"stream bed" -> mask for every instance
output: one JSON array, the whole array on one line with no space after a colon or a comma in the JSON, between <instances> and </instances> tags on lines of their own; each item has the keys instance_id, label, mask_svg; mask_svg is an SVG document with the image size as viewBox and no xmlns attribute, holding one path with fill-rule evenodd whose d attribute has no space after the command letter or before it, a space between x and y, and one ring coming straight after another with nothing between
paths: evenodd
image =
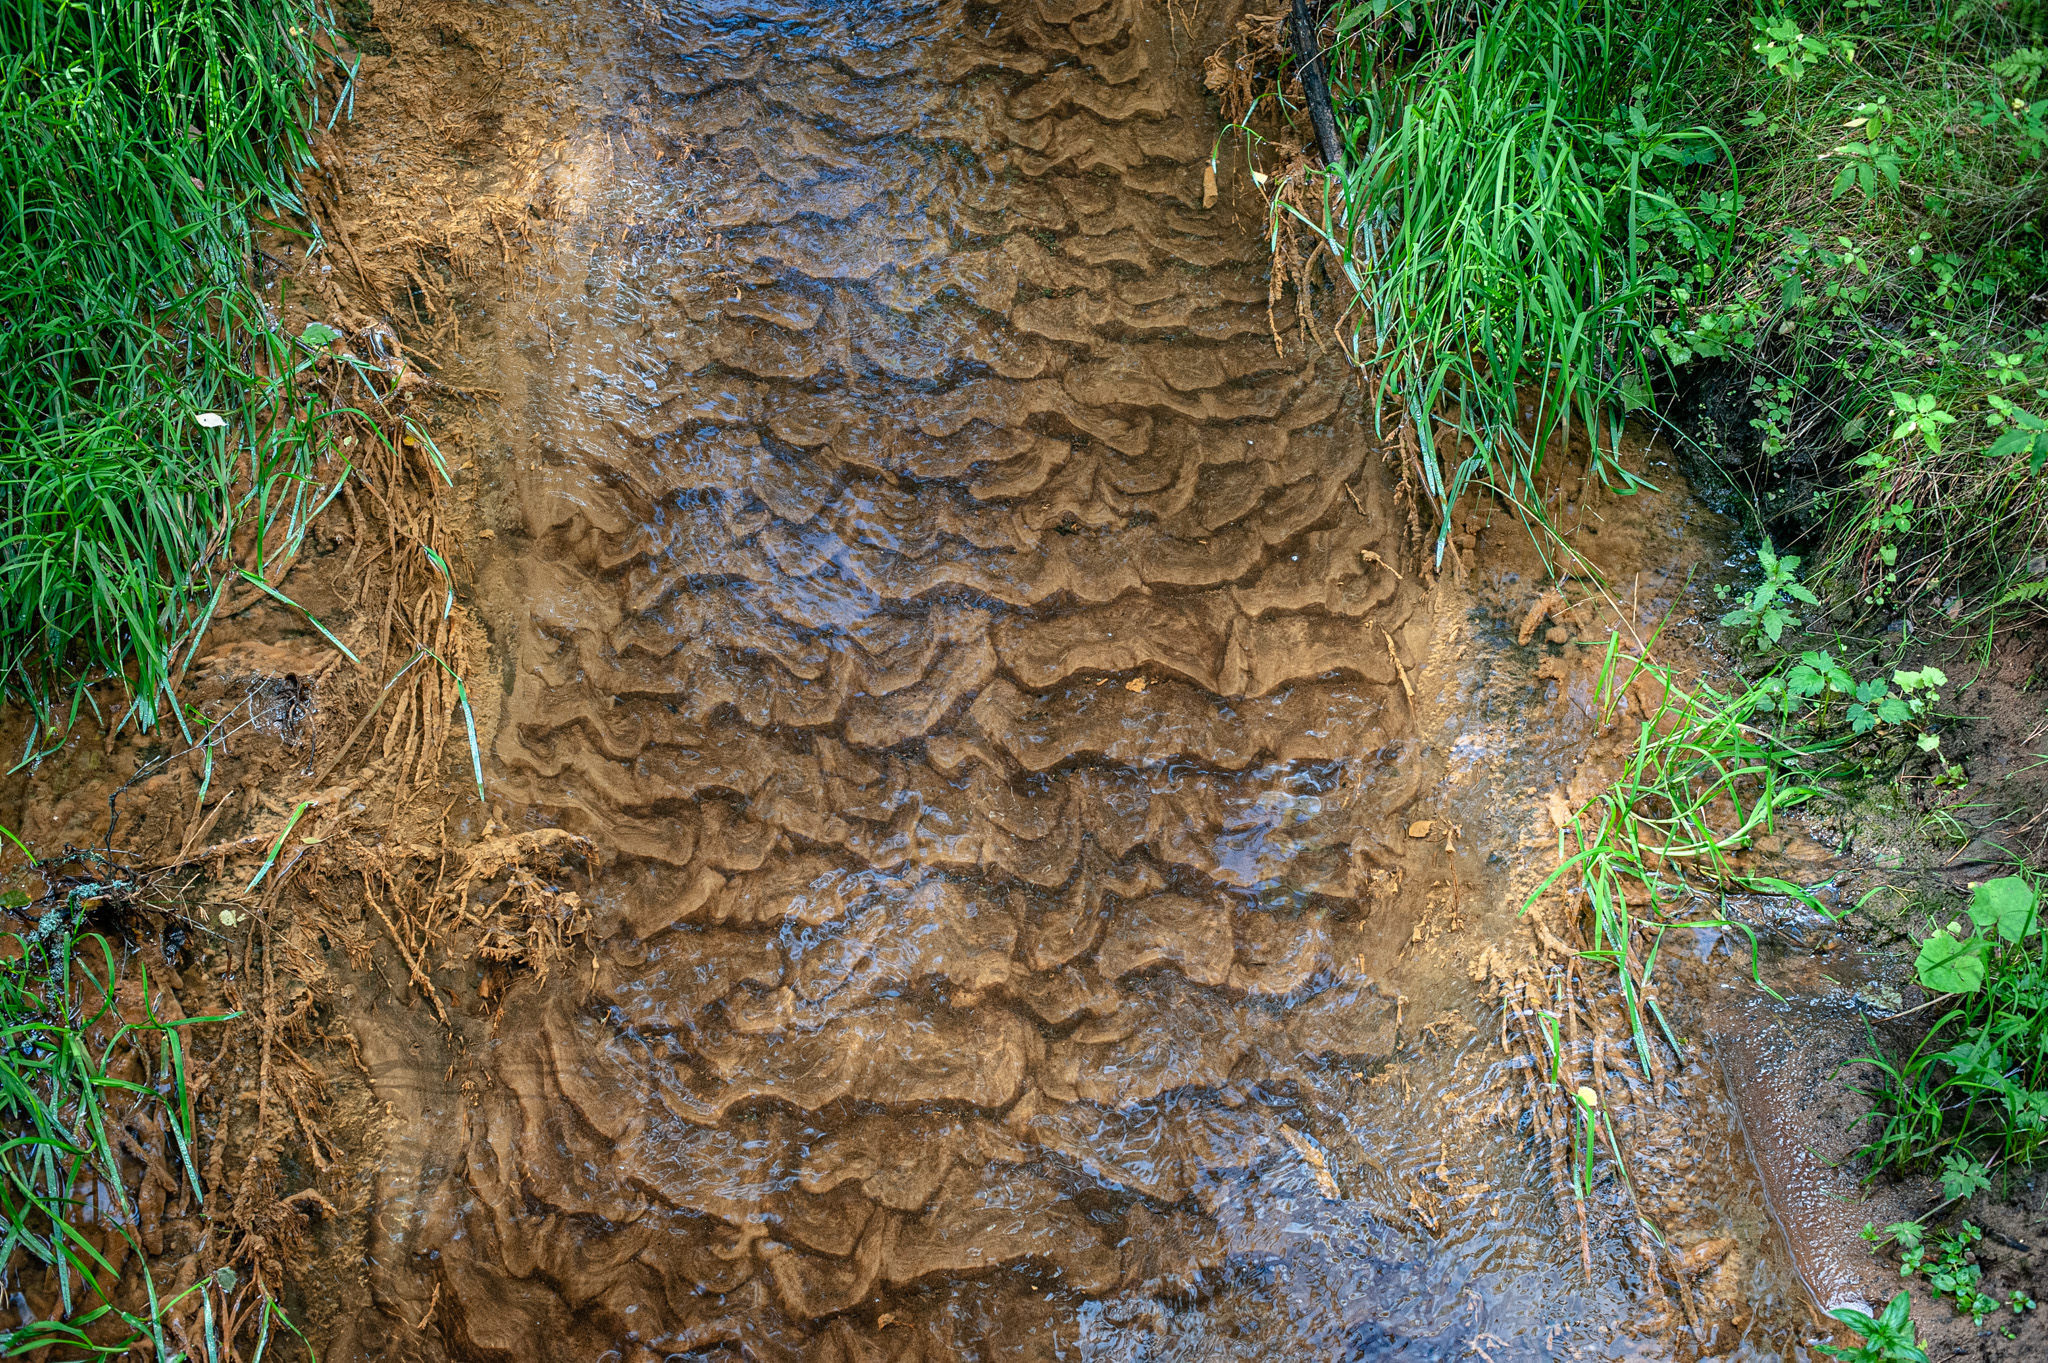
<instances>
[{"instance_id":1,"label":"stream bed","mask_svg":"<svg viewBox=\"0 0 2048 1363\"><path fill-rule=\"evenodd\" d=\"M399 327L453 389L466 608L489 644L473 688L484 727L492 828L567 830L591 847L583 944L553 970L487 988L451 960L445 1025L397 968L356 972L345 1010L380 1117L352 1169L363 1220L327 1228L332 1298L308 1289L328 1357L506 1360L1413 1359L1800 1357L1820 1317L1766 1202L1717 1063L1639 1074L1616 1044L1603 1061L1637 1160L1634 1188L1604 1173L1581 1225L1562 1203L1495 1000L1541 945L1516 911L1555 858L1554 806L1587 797L1599 612L1535 614L1544 568L1512 516L1463 510L1440 577L1422 549L1430 515L1330 333L1336 306L1272 286L1263 207L1201 77L1238 10L1117 0L977 3L415 3L378 19L391 55L369 59L357 110L320 149L370 270L462 217L485 243L468 268L404 282ZM1563 451L1552 510L1635 622L1680 614L1727 554L1725 530L1653 446L1624 453L1662 491L1615 499Z\"/></svg>"}]
</instances>

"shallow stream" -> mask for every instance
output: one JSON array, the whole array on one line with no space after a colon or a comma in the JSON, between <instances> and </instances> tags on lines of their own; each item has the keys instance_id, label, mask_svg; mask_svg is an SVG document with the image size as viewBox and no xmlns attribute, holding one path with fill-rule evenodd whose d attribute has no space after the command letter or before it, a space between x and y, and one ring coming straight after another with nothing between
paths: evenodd
<instances>
[{"instance_id":1,"label":"shallow stream","mask_svg":"<svg viewBox=\"0 0 2048 1363\"><path fill-rule=\"evenodd\" d=\"M1555 857L1552 820L1597 728L1573 621L1521 631L1541 566L1511 518L1466 522L1441 580L1420 572L1413 501L1345 362L1270 285L1262 207L1200 76L1233 15L1132 0L1042 0L1025 6L523 1L422 7L381 79L406 86L417 126L360 112L334 159L386 197L499 194L494 268L459 284L443 377L496 395L466 420L467 580L503 692L480 686L494 806L505 826L568 828L599 848L587 951L440 1026L400 979L349 1018L386 1121L365 1171L369 1304L332 1322L329 1358L1273 1359L1794 1356L1816 1319L1769 1215L1713 1063L1652 1079L1607 1058L1675 1295L1647 1273L1627 1189L1609 1174L1591 1201L1587 1250L1556 1188L1492 994L1535 945L1514 911ZM1722 555L1716 524L1654 450L1628 454L1670 492L1622 501L1561 482L1555 510L1644 622L1678 606L1687 572Z\"/></svg>"}]
</instances>

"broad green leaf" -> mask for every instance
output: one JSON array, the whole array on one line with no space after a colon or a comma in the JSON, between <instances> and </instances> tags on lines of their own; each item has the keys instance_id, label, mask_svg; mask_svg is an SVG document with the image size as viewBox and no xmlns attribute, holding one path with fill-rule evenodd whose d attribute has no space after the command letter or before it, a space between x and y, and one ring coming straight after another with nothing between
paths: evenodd
<instances>
[{"instance_id":1,"label":"broad green leaf","mask_svg":"<svg viewBox=\"0 0 2048 1363\"><path fill-rule=\"evenodd\" d=\"M1910 691L1915 689L1945 686L1947 682L1946 674L1937 668L1930 666L1913 671L1894 671L1893 680L1904 690Z\"/></svg>"},{"instance_id":2,"label":"broad green leaf","mask_svg":"<svg viewBox=\"0 0 2048 1363\"><path fill-rule=\"evenodd\" d=\"M2009 942L2018 942L2038 925L2035 894L2031 886L2021 878L2008 876L1985 882L1976 886L1969 909L1970 916L1980 929L1989 930L1995 926L2000 937Z\"/></svg>"},{"instance_id":3,"label":"broad green leaf","mask_svg":"<svg viewBox=\"0 0 2048 1363\"><path fill-rule=\"evenodd\" d=\"M330 325L317 321L309 324L301 334L299 339L307 346L317 348L324 347L342 338L343 333Z\"/></svg>"},{"instance_id":4,"label":"broad green leaf","mask_svg":"<svg viewBox=\"0 0 2048 1363\"><path fill-rule=\"evenodd\" d=\"M1905 722L1911 718L1913 712L1903 699L1893 696L1887 696L1879 702L1876 711L1879 718L1888 723L1896 724Z\"/></svg>"},{"instance_id":5,"label":"broad green leaf","mask_svg":"<svg viewBox=\"0 0 2048 1363\"><path fill-rule=\"evenodd\" d=\"M1933 992L1966 994L1975 992L1983 985L1990 945L1982 938L1972 938L1960 941L1945 930L1937 930L1924 944L1915 962L1916 974L1921 985Z\"/></svg>"}]
</instances>

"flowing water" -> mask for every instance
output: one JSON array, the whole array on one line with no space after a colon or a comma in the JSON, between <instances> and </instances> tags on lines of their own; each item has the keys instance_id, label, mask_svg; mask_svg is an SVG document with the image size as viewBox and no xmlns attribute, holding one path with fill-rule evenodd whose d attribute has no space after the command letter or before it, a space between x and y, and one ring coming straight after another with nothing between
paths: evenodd
<instances>
[{"instance_id":1,"label":"flowing water","mask_svg":"<svg viewBox=\"0 0 2048 1363\"><path fill-rule=\"evenodd\" d=\"M499 395L473 437L474 587L504 688L488 755L499 818L592 839L590 950L437 1028L416 999L388 998L351 1019L387 1120L368 1181L367 1306L338 1323L330 1357L944 1359L1505 1358L1792 1352L1807 1320L1717 1084L1694 1080L1629 1109L1647 1161L1680 1191L1656 1212L1676 1244L1734 1236L1727 1300L1681 1347L1653 1314L1612 1181L1595 1202L1590 1285L1488 1005L1482 949L1527 955L1515 889L1551 863L1543 799L1565 789L1588 735L1588 678L1515 634L1537 567L1509 519L1464 527L1471 571L1422 578L1406 499L1354 374L1300 325L1292 291L1273 308L1260 201L1225 147L1220 199L1205 205L1205 171L1222 129L1199 72L1227 17L1137 0L1042 0L1024 5L560 0L503 6L442 32L544 94L550 139L513 186L526 202L501 276L469 297L450 363ZM1683 494L1581 509L1584 486L1559 493L1646 619L1671 606L1698 549Z\"/></svg>"}]
</instances>

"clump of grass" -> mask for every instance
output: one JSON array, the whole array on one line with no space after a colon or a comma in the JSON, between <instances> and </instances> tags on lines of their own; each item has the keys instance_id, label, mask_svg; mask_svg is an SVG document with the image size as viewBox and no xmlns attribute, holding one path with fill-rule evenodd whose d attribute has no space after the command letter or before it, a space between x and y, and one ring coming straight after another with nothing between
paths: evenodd
<instances>
[{"instance_id":1,"label":"clump of grass","mask_svg":"<svg viewBox=\"0 0 2048 1363\"><path fill-rule=\"evenodd\" d=\"M193 1356L174 1318L195 1315L208 1357L217 1356L237 1282L225 1268L167 1296L145 1254L138 1183L146 1175L124 1169L124 1130L142 1121L160 1126L176 1149L160 1152L201 1206L205 1198L194 1156L195 1129L182 1032L227 1020L217 1015L166 1020L155 1014L147 969L140 970L138 1003L122 1010L119 957L108 937L85 926L89 906L118 887L59 880L32 932L11 934L0 949L0 1258L16 1265L18 1307L33 1293L46 1313L0 1332L0 1355L11 1357L48 1349L110 1357L141 1346L170 1361ZM282 1314L266 1296L258 1305L263 1339Z\"/></svg>"},{"instance_id":2,"label":"clump of grass","mask_svg":"<svg viewBox=\"0 0 2048 1363\"><path fill-rule=\"evenodd\" d=\"M1759 835L1773 832L1785 813L1822 793L1810 772L1816 752L1794 747L1766 728L1773 700L1763 687L1726 695L1704 684L1685 689L1671 667L1624 653L1618 632L1610 637L1595 691L1601 725L1621 723L1624 704L1632 701L1637 718L1637 738L1615 780L1577 812L1559 835L1559 866L1530 894L1524 912L1560 883L1575 884L1585 897L1592 939L1581 954L1615 968L1639 1053L1648 1073L1644 1004L1664 934L1673 929L1710 927L1749 933L1749 928L1715 913L1686 913L1703 896L1737 891L1794 896L1825 913L1808 892L1779 878L1750 873L1735 860ZM1653 1001L1648 1001L1653 1021L1669 1032Z\"/></svg>"},{"instance_id":3,"label":"clump of grass","mask_svg":"<svg viewBox=\"0 0 2048 1363\"><path fill-rule=\"evenodd\" d=\"M1673 193L1689 165L1720 156L1717 137L1676 117L1685 82L1700 63L1696 38L1708 7L1698 1L1512 0L1496 5L1418 0L1408 4L1358 3L1339 6L1328 64L1346 164L1299 173L1324 178L1306 195L1275 195L1275 208L1316 232L1361 300L1350 321L1357 359L1380 375L1422 445L1422 478L1442 515L1435 546L1440 556L1452 504L1474 478L1486 478L1534 508L1543 505L1536 478L1553 435L1577 422L1595 435L1593 461L1601 476L1622 492L1638 483L1596 434L1649 401L1652 370L1663 363L1649 337L1668 279L1653 268L1655 240L1674 235L1690 248L1704 230Z\"/></svg>"},{"instance_id":4,"label":"clump of grass","mask_svg":"<svg viewBox=\"0 0 2048 1363\"><path fill-rule=\"evenodd\" d=\"M295 175L310 159L305 127L316 116L332 22L318 0L58 0L0 6L0 689L41 706L76 682L111 673L128 681L139 721L153 723L181 642L196 626L233 550L263 560L270 522L304 495L313 460L317 415L297 381L291 339L280 333L253 290L252 220L300 208ZM236 542L253 525L253 550Z\"/></svg>"}]
</instances>

